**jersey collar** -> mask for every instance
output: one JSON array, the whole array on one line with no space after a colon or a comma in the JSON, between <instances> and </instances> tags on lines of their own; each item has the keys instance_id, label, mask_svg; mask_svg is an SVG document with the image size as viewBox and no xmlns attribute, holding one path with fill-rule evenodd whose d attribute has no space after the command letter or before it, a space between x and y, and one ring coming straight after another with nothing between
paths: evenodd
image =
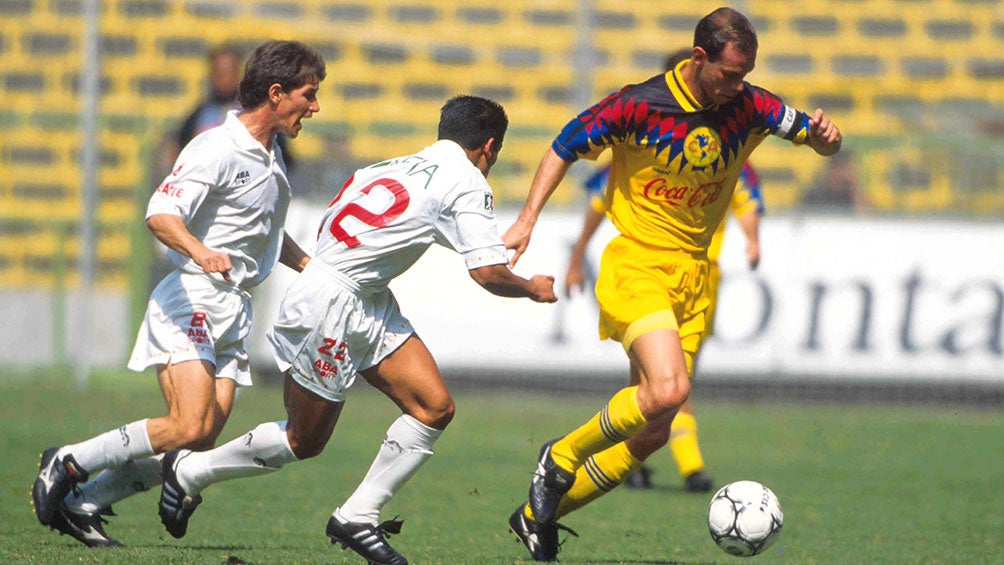
<instances>
[{"instance_id":1,"label":"jersey collar","mask_svg":"<svg viewBox=\"0 0 1004 565\"><path fill-rule=\"evenodd\" d=\"M697 111L704 108L696 99L691 91L682 78L681 71L683 66L690 63L690 58L678 63L676 67L665 74L665 78L670 91L682 109L689 112Z\"/></svg>"},{"instance_id":2,"label":"jersey collar","mask_svg":"<svg viewBox=\"0 0 1004 565\"><path fill-rule=\"evenodd\" d=\"M448 153L456 157L460 157L467 160L467 155L464 149L457 142L450 140L443 139L435 141L431 146L435 150L446 153Z\"/></svg>"},{"instance_id":3,"label":"jersey collar","mask_svg":"<svg viewBox=\"0 0 1004 565\"><path fill-rule=\"evenodd\" d=\"M238 118L239 110L228 111L224 122L224 126L237 146L242 149L252 152L268 153L262 145L262 144L252 137L250 133L244 125ZM275 141L273 138L273 151L274 153Z\"/></svg>"}]
</instances>

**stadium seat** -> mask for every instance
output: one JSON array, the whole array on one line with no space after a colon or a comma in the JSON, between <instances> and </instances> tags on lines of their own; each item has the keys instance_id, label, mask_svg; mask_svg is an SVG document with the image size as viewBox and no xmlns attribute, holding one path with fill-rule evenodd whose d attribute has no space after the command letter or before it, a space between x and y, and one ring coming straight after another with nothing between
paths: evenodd
<instances>
[{"instance_id":1,"label":"stadium seat","mask_svg":"<svg viewBox=\"0 0 1004 565\"><path fill-rule=\"evenodd\" d=\"M521 203L541 154L560 127L585 103L659 72L663 55L692 42L693 26L708 8L671 3L594 0L589 39L580 37L583 15L565 0L295 0L235 2L227 0L108 0L101 11L101 154L99 220L114 225L136 220L136 192L148 191L151 157L164 136L205 93L205 50L228 41L249 50L267 38L295 37L315 46L327 58L329 73L320 95L322 109L293 145L305 159L325 158L324 129L336 127L348 133L353 156L368 161L414 150L430 141L442 101L455 93L470 92L497 98L506 106L511 122L505 153L493 178L499 205ZM976 186L1000 175L1000 170L971 172L973 187L959 179L959 169L943 168L905 174L925 159L884 145L877 140L905 140L914 145L933 135L922 128L958 126L952 116L993 117L1004 104L1004 21L999 0L751 0L742 5L760 33L759 61L751 80L766 86L800 109L826 108L851 140L876 141L876 156L863 162L879 209L936 211L951 207L977 211L1001 204L999 194ZM49 217L74 221L80 214L80 140L75 113L80 106L83 18L79 1L15 1L0 3L0 91L6 98L0 117L0 224L9 220L42 223ZM794 159L784 143L766 142L753 158L763 171L773 210L794 206L819 165L818 159ZM28 257L9 245L0 250L0 284L36 282L53 263L49 246ZM114 280L126 241L112 232L99 244ZM576 203L576 192L563 190L554 196L558 205ZM587 75L578 57L591 54L593 65Z\"/></svg>"}]
</instances>

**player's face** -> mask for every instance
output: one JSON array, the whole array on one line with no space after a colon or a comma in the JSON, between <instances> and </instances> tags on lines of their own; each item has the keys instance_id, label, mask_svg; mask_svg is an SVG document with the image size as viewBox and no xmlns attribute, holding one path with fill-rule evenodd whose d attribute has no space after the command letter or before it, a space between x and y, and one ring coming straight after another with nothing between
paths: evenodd
<instances>
[{"instance_id":1,"label":"player's face","mask_svg":"<svg viewBox=\"0 0 1004 565\"><path fill-rule=\"evenodd\" d=\"M233 54L225 52L219 54L212 59L210 70L210 80L214 94L217 99L224 100L236 98L241 78L240 60Z\"/></svg>"},{"instance_id":2,"label":"player's face","mask_svg":"<svg viewBox=\"0 0 1004 565\"><path fill-rule=\"evenodd\" d=\"M747 74L751 72L755 66L756 51L743 51L737 48L734 43L728 43L717 61L712 62L705 58L697 75L697 79L704 103L727 104L743 91L743 82Z\"/></svg>"},{"instance_id":3,"label":"player's face","mask_svg":"<svg viewBox=\"0 0 1004 565\"><path fill-rule=\"evenodd\" d=\"M316 97L319 87L319 81L312 76L304 85L289 92L281 94L279 103L276 109L276 113L279 125L276 131L294 139L302 128L302 119L309 119L314 113L319 112L319 105Z\"/></svg>"}]
</instances>

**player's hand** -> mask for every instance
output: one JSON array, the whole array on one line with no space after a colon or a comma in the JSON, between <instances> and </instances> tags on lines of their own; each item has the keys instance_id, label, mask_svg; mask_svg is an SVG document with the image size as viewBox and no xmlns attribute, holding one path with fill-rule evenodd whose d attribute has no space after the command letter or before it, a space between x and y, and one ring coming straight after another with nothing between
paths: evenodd
<instances>
[{"instance_id":1,"label":"player's hand","mask_svg":"<svg viewBox=\"0 0 1004 565\"><path fill-rule=\"evenodd\" d=\"M502 237L502 239L506 248L513 251L513 255L510 259L509 264L510 268L514 267L520 257L526 250L529 244L530 239L533 226L527 224L518 218L514 223L505 233Z\"/></svg>"},{"instance_id":2,"label":"player's hand","mask_svg":"<svg viewBox=\"0 0 1004 565\"><path fill-rule=\"evenodd\" d=\"M547 303L552 303L557 302L557 297L554 291L553 285L555 280L553 276L543 275L534 275L530 280L530 297L534 302Z\"/></svg>"},{"instance_id":3,"label":"player's hand","mask_svg":"<svg viewBox=\"0 0 1004 565\"><path fill-rule=\"evenodd\" d=\"M573 256L567 269L564 281L564 289L566 297L570 297L572 289L575 288L580 292L584 291L585 283L585 279L584 272L581 265L581 259Z\"/></svg>"},{"instance_id":4,"label":"player's hand","mask_svg":"<svg viewBox=\"0 0 1004 565\"><path fill-rule=\"evenodd\" d=\"M814 113L813 117L809 119L809 144L818 153L825 156L832 155L839 151L842 139L841 133L835 124L825 117L822 108L817 108Z\"/></svg>"},{"instance_id":5,"label":"player's hand","mask_svg":"<svg viewBox=\"0 0 1004 565\"><path fill-rule=\"evenodd\" d=\"M220 273L227 282L233 282L229 272L232 268L231 260L228 254L205 248L204 252L192 256L193 261L202 268L205 273Z\"/></svg>"},{"instance_id":6,"label":"player's hand","mask_svg":"<svg viewBox=\"0 0 1004 565\"><path fill-rule=\"evenodd\" d=\"M760 247L758 241L747 241L746 250L746 257L751 270L756 270L760 261Z\"/></svg>"}]
</instances>

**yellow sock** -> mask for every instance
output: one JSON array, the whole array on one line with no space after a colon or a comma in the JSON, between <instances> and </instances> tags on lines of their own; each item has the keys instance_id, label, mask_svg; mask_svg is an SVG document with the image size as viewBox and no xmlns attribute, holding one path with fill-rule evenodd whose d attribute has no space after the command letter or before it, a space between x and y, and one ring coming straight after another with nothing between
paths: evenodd
<instances>
[{"instance_id":1,"label":"yellow sock","mask_svg":"<svg viewBox=\"0 0 1004 565\"><path fill-rule=\"evenodd\" d=\"M670 447L680 473L681 477L685 478L689 475L704 468L704 463L698 442L696 418L691 413L679 412L676 416L671 426L670 439Z\"/></svg>"},{"instance_id":2,"label":"yellow sock","mask_svg":"<svg viewBox=\"0 0 1004 565\"><path fill-rule=\"evenodd\" d=\"M632 455L625 444L621 442L608 449L589 457L583 465L576 471L576 478L571 490L564 495L559 504L556 517L561 517L585 505L610 491L630 475L641 467L643 462Z\"/></svg>"},{"instance_id":3,"label":"yellow sock","mask_svg":"<svg viewBox=\"0 0 1004 565\"><path fill-rule=\"evenodd\" d=\"M588 422L567 435L552 446L551 455L557 465L568 472L575 472L584 462L586 458L609 448L632 436L646 426L647 421L641 412L637 402L637 386L623 388L615 394L604 408Z\"/></svg>"}]
</instances>

